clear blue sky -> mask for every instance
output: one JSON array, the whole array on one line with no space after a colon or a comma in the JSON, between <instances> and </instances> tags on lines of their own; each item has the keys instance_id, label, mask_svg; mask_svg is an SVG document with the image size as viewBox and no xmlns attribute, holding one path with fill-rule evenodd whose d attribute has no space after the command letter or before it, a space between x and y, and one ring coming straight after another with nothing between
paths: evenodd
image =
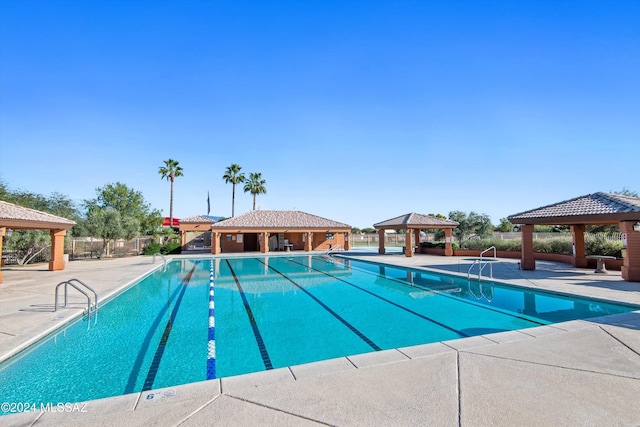
<instances>
[{"instance_id":1,"label":"clear blue sky","mask_svg":"<svg viewBox=\"0 0 640 427\"><path fill-rule=\"evenodd\" d=\"M269 194L257 197L261 209L297 209L361 227L409 212L448 214L452 209L489 214L494 224L510 214L598 191L640 190L640 1L402 1L396 0L328 1L62 1L1 0L0 5L0 176L10 187L48 195L56 190L79 202L96 196L95 188L119 181L142 193L151 205L169 215L169 184L156 172L166 158L178 159L186 174L175 182L174 217L204 214L209 191L213 215L231 216L231 187L221 179L226 167L237 162L244 172L262 172ZM251 210L252 196L236 189L236 214Z\"/></svg>"}]
</instances>

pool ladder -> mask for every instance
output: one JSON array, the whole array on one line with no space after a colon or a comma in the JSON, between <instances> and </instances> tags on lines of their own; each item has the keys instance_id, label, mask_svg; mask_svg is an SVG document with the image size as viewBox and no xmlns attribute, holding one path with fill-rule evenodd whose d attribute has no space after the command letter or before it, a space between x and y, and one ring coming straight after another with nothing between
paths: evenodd
<instances>
[{"instance_id":1,"label":"pool ladder","mask_svg":"<svg viewBox=\"0 0 640 427\"><path fill-rule=\"evenodd\" d=\"M87 298L87 317L90 324L92 311L95 315L97 321L98 305L98 294L94 289L78 279L73 278L66 281L60 282L56 287L55 291L54 312L58 311L59 288L64 284L64 305L61 307L66 308L68 305L68 291L69 285L81 293ZM89 292L93 294L94 298L93 303L89 294Z\"/></svg>"},{"instance_id":2,"label":"pool ladder","mask_svg":"<svg viewBox=\"0 0 640 427\"><path fill-rule=\"evenodd\" d=\"M343 250L341 245L336 245L334 246L328 250L322 253L322 257L326 259L328 261L333 263L335 261L334 260L331 256L331 255L333 252Z\"/></svg>"},{"instance_id":3,"label":"pool ladder","mask_svg":"<svg viewBox=\"0 0 640 427\"><path fill-rule=\"evenodd\" d=\"M493 255L492 260L497 260L496 253L496 248L497 247L493 246L487 249L486 249L480 253L480 258L475 260L471 266L468 271L468 279L470 278L471 272L474 266L478 265L478 280L481 281L482 279L482 272L485 267L489 265L490 276L491 280L493 278L492 267L492 261L485 261L483 258L484 254L492 250L493 250Z\"/></svg>"}]
</instances>

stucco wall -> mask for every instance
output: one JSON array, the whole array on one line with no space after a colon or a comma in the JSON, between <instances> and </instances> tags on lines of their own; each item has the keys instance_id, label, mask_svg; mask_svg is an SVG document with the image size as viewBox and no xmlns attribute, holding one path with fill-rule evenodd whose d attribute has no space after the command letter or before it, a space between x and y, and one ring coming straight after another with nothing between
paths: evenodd
<instances>
[{"instance_id":1,"label":"stucco wall","mask_svg":"<svg viewBox=\"0 0 640 427\"><path fill-rule=\"evenodd\" d=\"M238 234L222 233L221 240L221 244L222 252L231 253L244 252L244 237L241 233L242 238L242 242L238 244Z\"/></svg>"}]
</instances>

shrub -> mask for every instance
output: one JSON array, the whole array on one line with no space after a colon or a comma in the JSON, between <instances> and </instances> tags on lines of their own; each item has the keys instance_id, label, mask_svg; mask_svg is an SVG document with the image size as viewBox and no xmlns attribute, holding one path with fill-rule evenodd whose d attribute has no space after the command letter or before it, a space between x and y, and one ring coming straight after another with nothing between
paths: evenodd
<instances>
[{"instance_id":1,"label":"shrub","mask_svg":"<svg viewBox=\"0 0 640 427\"><path fill-rule=\"evenodd\" d=\"M421 242L419 247L430 248L445 249L445 242ZM459 244L456 242L452 242L452 249L459 249Z\"/></svg>"},{"instance_id":2,"label":"shrub","mask_svg":"<svg viewBox=\"0 0 640 427\"><path fill-rule=\"evenodd\" d=\"M181 247L180 243L174 242L169 242L165 244L160 248L160 253L164 255L171 254L180 254L181 252Z\"/></svg>"},{"instance_id":3,"label":"shrub","mask_svg":"<svg viewBox=\"0 0 640 427\"><path fill-rule=\"evenodd\" d=\"M610 241L601 236L592 236L585 235L585 249L586 255L597 255L614 256L617 258L622 258L622 250L623 246L622 241Z\"/></svg>"},{"instance_id":4,"label":"shrub","mask_svg":"<svg viewBox=\"0 0 640 427\"><path fill-rule=\"evenodd\" d=\"M143 248L142 253L144 255L153 255L157 253L161 252L161 246L159 243L155 242L150 242Z\"/></svg>"},{"instance_id":5,"label":"shrub","mask_svg":"<svg viewBox=\"0 0 640 427\"><path fill-rule=\"evenodd\" d=\"M559 238L543 239L538 239L534 240L534 251L536 251L536 241L546 241L549 249L548 253L554 253L568 255L573 255L573 243L571 237L557 237Z\"/></svg>"},{"instance_id":6,"label":"shrub","mask_svg":"<svg viewBox=\"0 0 640 427\"><path fill-rule=\"evenodd\" d=\"M457 241L452 243L453 250L459 248L471 250L484 250L493 246L499 251L511 251L520 252L522 243L520 239L510 239L506 240L498 239L471 239L464 241L460 246ZM592 236L585 234L585 249L586 255L597 255L614 256L618 258L622 258L622 241L608 240L602 236ZM571 235L567 236L557 237L542 239L534 239L533 244L534 248L534 252L543 253L553 253L567 255L573 255L573 243ZM442 249L446 246L444 242L422 242L419 246L429 248L438 248Z\"/></svg>"}]
</instances>

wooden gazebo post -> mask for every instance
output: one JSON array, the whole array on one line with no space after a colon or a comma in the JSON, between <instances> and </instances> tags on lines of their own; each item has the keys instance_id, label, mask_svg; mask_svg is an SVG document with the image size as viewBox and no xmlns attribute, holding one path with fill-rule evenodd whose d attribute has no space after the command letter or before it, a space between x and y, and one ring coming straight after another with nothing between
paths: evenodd
<instances>
[{"instance_id":1,"label":"wooden gazebo post","mask_svg":"<svg viewBox=\"0 0 640 427\"><path fill-rule=\"evenodd\" d=\"M621 271L623 279L629 281L640 282L640 231L634 230L634 225L640 221L622 221L618 224L620 229L623 234L623 247L626 251L626 256L624 257L623 264Z\"/></svg>"},{"instance_id":2,"label":"wooden gazebo post","mask_svg":"<svg viewBox=\"0 0 640 427\"><path fill-rule=\"evenodd\" d=\"M535 259L533 253L533 234L534 226L531 224L521 224L522 240L521 265L522 270L535 270Z\"/></svg>"},{"instance_id":3,"label":"wooden gazebo post","mask_svg":"<svg viewBox=\"0 0 640 427\"><path fill-rule=\"evenodd\" d=\"M584 239L585 225L571 225L570 228L572 233L573 245L573 264L575 267L579 267L583 268L587 267L587 261L585 249L585 241Z\"/></svg>"},{"instance_id":4,"label":"wooden gazebo post","mask_svg":"<svg viewBox=\"0 0 640 427\"><path fill-rule=\"evenodd\" d=\"M64 238L66 234L66 229L55 230L57 229L50 229L51 243L51 259L49 263L49 271L54 271L63 270L65 266L64 257Z\"/></svg>"},{"instance_id":5,"label":"wooden gazebo post","mask_svg":"<svg viewBox=\"0 0 640 427\"><path fill-rule=\"evenodd\" d=\"M212 231L211 254L220 254L221 252L220 238L221 234L220 232L216 232Z\"/></svg>"},{"instance_id":6,"label":"wooden gazebo post","mask_svg":"<svg viewBox=\"0 0 640 427\"><path fill-rule=\"evenodd\" d=\"M407 257L411 257L414 255L414 251L412 241L412 231L411 227L406 229L405 240L405 256Z\"/></svg>"},{"instance_id":7,"label":"wooden gazebo post","mask_svg":"<svg viewBox=\"0 0 640 427\"><path fill-rule=\"evenodd\" d=\"M445 235L445 256L451 256L453 255L452 242L452 229L450 228L446 228L444 229Z\"/></svg>"}]
</instances>

